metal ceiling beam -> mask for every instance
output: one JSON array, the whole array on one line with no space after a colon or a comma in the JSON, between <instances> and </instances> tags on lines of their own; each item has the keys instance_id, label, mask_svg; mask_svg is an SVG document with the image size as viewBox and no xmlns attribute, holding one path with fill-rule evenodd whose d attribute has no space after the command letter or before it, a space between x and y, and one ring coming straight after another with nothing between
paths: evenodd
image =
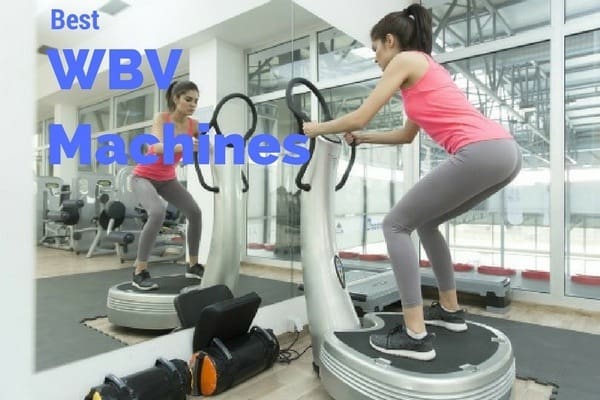
<instances>
[{"instance_id":1,"label":"metal ceiling beam","mask_svg":"<svg viewBox=\"0 0 600 400\"><path fill-rule=\"evenodd\" d=\"M452 28L448 25L446 25L445 29L453 35L464 45L465 42L466 44L466 40L462 38L458 32L457 32ZM438 17L433 16L433 20L440 24L440 20L436 18ZM435 39L433 42L435 43Z\"/></svg>"},{"instance_id":2,"label":"metal ceiling beam","mask_svg":"<svg viewBox=\"0 0 600 400\"><path fill-rule=\"evenodd\" d=\"M452 4L449 7L443 16L439 21L435 31L434 31L433 36L433 40L434 42L442 29L446 26L450 16L455 7L457 3L457 0L453 0Z\"/></svg>"},{"instance_id":3,"label":"metal ceiling beam","mask_svg":"<svg viewBox=\"0 0 600 400\"><path fill-rule=\"evenodd\" d=\"M599 108L600 110L600 102L596 105L588 105L573 107L566 107L564 108L568 111L576 111L584 109L594 109ZM599 99L600 101L600 96Z\"/></svg>"},{"instance_id":4,"label":"metal ceiling beam","mask_svg":"<svg viewBox=\"0 0 600 400\"><path fill-rule=\"evenodd\" d=\"M512 29L508 24L508 23L505 18L501 13L499 9L494 8L494 6L488 1L490 0L480 0L483 4L486 9L493 15L494 13L498 16L497 17L500 22L505 28L510 37L514 34L514 33Z\"/></svg>"}]
</instances>

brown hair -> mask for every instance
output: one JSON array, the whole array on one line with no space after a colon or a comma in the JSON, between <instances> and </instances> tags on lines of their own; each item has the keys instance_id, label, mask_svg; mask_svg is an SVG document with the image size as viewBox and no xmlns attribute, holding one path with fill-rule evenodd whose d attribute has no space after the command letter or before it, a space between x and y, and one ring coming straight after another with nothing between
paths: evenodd
<instances>
[{"instance_id":1,"label":"brown hair","mask_svg":"<svg viewBox=\"0 0 600 400\"><path fill-rule=\"evenodd\" d=\"M418 50L430 54L432 50L432 18L428 11L422 6L418 4L412 4L404 10L390 13L385 16L372 27L371 34L371 40L384 40L387 34L392 34L398 41L402 50Z\"/></svg>"},{"instance_id":2,"label":"brown hair","mask_svg":"<svg viewBox=\"0 0 600 400\"><path fill-rule=\"evenodd\" d=\"M169 87L166 92L166 96L167 104L169 111L174 111L176 107L172 97L178 97L184 93L190 90L194 90L197 92L199 92L197 85L193 82L189 81L173 81Z\"/></svg>"}]
</instances>

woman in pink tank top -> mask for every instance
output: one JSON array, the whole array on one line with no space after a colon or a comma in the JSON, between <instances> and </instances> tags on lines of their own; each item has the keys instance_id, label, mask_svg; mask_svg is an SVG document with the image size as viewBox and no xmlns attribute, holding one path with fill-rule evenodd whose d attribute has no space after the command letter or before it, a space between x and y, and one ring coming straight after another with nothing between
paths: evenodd
<instances>
[{"instance_id":1,"label":"woman in pink tank top","mask_svg":"<svg viewBox=\"0 0 600 400\"><path fill-rule=\"evenodd\" d=\"M191 135L194 151L197 151L198 122L191 117L197 107L199 91L195 83L188 81L175 81L169 87L166 93L168 112L159 113L155 116L151 133L161 141L150 147L148 153L159 156L157 161L151 164L139 165L135 167L132 182L132 188L140 203L147 212L148 218L140 235L136 262L131 284L140 290L155 290L159 288L158 284L152 280L148 268L148 260L165 217L167 202L173 205L184 214L188 222L187 241L190 262L186 272L187 277L200 279L204 272L204 266L198 263L198 255L201 232L201 212L197 203L183 185L176 179L176 166L182 158L183 147L178 143L174 148L174 164L164 163L163 129L166 122L174 125L176 135Z\"/></svg>"},{"instance_id":2,"label":"woman in pink tank top","mask_svg":"<svg viewBox=\"0 0 600 400\"><path fill-rule=\"evenodd\" d=\"M445 222L469 210L510 183L519 172L521 165L521 153L513 137L503 126L481 114L469 101L466 95L457 87L449 73L430 56L432 49L432 32L431 17L426 9L415 3L404 10L386 15L370 31L376 62L383 71L382 77L373 91L358 109L334 120L322 123L308 122L304 124L304 132L311 137L326 134L345 132L346 141L357 145L363 143L399 145L411 143L421 129L449 153L449 158L416 183L383 219L383 232L402 301L404 324L383 335L370 335L370 345L378 351L419 360L430 360L436 357L433 335L427 333L426 325L436 325L458 332L468 330L464 311L458 305L453 266L448 245L437 227ZM397 91L401 91L406 117L404 126L393 131L380 133L351 133L364 127ZM416 230L429 259L438 283L439 301L424 309L421 295L419 258L409 236Z\"/></svg>"}]
</instances>

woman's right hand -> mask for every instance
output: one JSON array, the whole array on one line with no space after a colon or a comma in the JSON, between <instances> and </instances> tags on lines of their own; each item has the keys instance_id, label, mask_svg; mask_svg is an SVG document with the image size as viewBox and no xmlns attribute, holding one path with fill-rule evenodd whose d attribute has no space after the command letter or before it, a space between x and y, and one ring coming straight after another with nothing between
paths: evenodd
<instances>
[{"instance_id":1,"label":"woman's right hand","mask_svg":"<svg viewBox=\"0 0 600 400\"><path fill-rule=\"evenodd\" d=\"M346 132L344 135L344 138L347 143L347 144L352 145L352 143L354 143L358 146L361 142L360 137L358 134L350 132Z\"/></svg>"}]
</instances>

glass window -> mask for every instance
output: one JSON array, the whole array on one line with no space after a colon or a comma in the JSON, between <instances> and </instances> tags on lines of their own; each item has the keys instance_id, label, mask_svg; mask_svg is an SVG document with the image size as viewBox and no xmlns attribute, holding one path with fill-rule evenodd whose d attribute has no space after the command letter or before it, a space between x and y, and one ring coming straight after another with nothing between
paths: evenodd
<instances>
[{"instance_id":1,"label":"glass window","mask_svg":"<svg viewBox=\"0 0 600 400\"><path fill-rule=\"evenodd\" d=\"M374 62L374 53L370 47L365 47L356 40L334 28L331 28L318 33L318 72L319 80L332 79L343 77L357 73L363 73L367 71L380 72L379 67Z\"/></svg>"},{"instance_id":2,"label":"glass window","mask_svg":"<svg viewBox=\"0 0 600 400\"><path fill-rule=\"evenodd\" d=\"M566 19L568 19L585 16L595 12L600 12L600 3L596 0L565 0L565 13Z\"/></svg>"},{"instance_id":3,"label":"glass window","mask_svg":"<svg viewBox=\"0 0 600 400\"><path fill-rule=\"evenodd\" d=\"M382 223L384 217L402 194L403 175L400 163L400 146L368 145L360 145L357 149L357 154L352 171L344 188L335 193L336 240L339 250L353 252L375 254L387 254L387 249L383 236ZM376 79L342 86L321 91L329 106L333 117L337 118L358 108L374 88L378 81ZM400 96L397 94L380 110L364 130L382 132L397 129L403 125L403 110ZM338 170L339 179L345 170L350 156L350 148L344 144Z\"/></svg>"},{"instance_id":4,"label":"glass window","mask_svg":"<svg viewBox=\"0 0 600 400\"><path fill-rule=\"evenodd\" d=\"M522 274L526 269L547 273L549 269L549 190L550 175L549 162L549 42L537 44L459 61L445 65L457 84L467 95L471 103L488 117L499 122L512 132L523 152L523 161L521 173L505 188L464 214L452 220L439 229L449 242L453 262L470 264L476 267L481 265L514 269L518 273L512 278L512 287L520 289L549 292L549 280L530 279L531 274ZM449 156L422 131L420 170L422 176L445 161ZM422 250L421 259L427 259L426 254Z\"/></svg>"},{"instance_id":5,"label":"glass window","mask_svg":"<svg viewBox=\"0 0 600 400\"><path fill-rule=\"evenodd\" d=\"M110 128L110 107L108 100L101 103L91 106L83 108L79 110L79 124L90 124L91 126L92 134L102 132L107 132Z\"/></svg>"},{"instance_id":6,"label":"glass window","mask_svg":"<svg viewBox=\"0 0 600 400\"><path fill-rule=\"evenodd\" d=\"M126 145L126 152L128 156L128 165L133 167L136 163L131 156L132 149L131 148L131 142L134 138L140 134L147 133L151 132L151 126L146 126L148 127L139 128L126 131L120 133L120 135ZM140 149L135 149L143 154L147 151L146 145L142 145ZM127 167L124 165L116 164L117 174L120 169Z\"/></svg>"},{"instance_id":7,"label":"glass window","mask_svg":"<svg viewBox=\"0 0 600 400\"><path fill-rule=\"evenodd\" d=\"M304 77L310 80L309 47L309 38L305 37L296 40L287 42L276 46L253 53L248 55L248 95L253 96L278 90L285 89L289 80L293 77Z\"/></svg>"},{"instance_id":8,"label":"glass window","mask_svg":"<svg viewBox=\"0 0 600 400\"><path fill-rule=\"evenodd\" d=\"M568 295L600 299L600 287L591 284L600 280L600 204L596 196L600 189L600 30L567 37L565 42L565 138L566 196L566 224L567 254L566 258L567 272L566 291Z\"/></svg>"},{"instance_id":9,"label":"glass window","mask_svg":"<svg viewBox=\"0 0 600 400\"><path fill-rule=\"evenodd\" d=\"M433 52L438 54L469 46L519 34L550 24L550 1L542 0L517 1L511 0L489 0L485 1L465 0L456 0L445 2L431 0L422 2L424 6L431 5L434 45Z\"/></svg>"},{"instance_id":10,"label":"glass window","mask_svg":"<svg viewBox=\"0 0 600 400\"><path fill-rule=\"evenodd\" d=\"M92 135L108 131L110 128L110 104L108 100L101 103L91 106L83 108L79 110L79 124L87 124L91 125L91 129ZM78 171L85 172L90 172L94 169L92 164L87 165L80 162L78 164Z\"/></svg>"},{"instance_id":11,"label":"glass window","mask_svg":"<svg viewBox=\"0 0 600 400\"><path fill-rule=\"evenodd\" d=\"M154 105L154 92L153 88L149 87L116 98L116 126L117 128L141 122L148 121L153 119Z\"/></svg>"},{"instance_id":12,"label":"glass window","mask_svg":"<svg viewBox=\"0 0 600 400\"><path fill-rule=\"evenodd\" d=\"M249 185L247 208L247 255L253 256L296 261L300 261L300 192L295 183L295 177L300 167L281 163L281 156L278 162L265 166L250 162L248 171ZM285 99L277 99L270 101L256 104L257 111L259 116L256 133L267 133L277 137L281 143L288 134L298 131L296 122L287 107ZM303 111L310 116L310 98L308 94L303 94L295 96Z\"/></svg>"}]
</instances>

